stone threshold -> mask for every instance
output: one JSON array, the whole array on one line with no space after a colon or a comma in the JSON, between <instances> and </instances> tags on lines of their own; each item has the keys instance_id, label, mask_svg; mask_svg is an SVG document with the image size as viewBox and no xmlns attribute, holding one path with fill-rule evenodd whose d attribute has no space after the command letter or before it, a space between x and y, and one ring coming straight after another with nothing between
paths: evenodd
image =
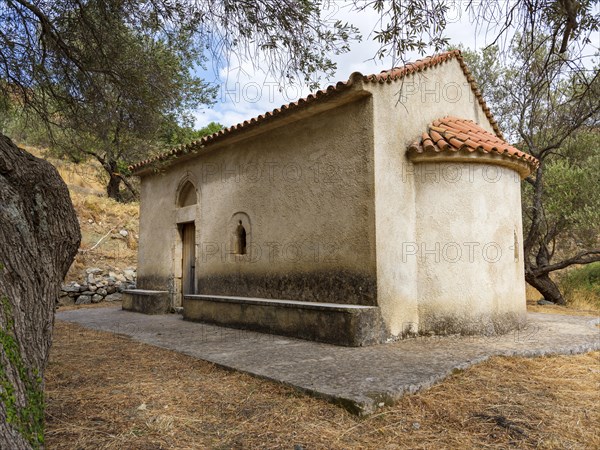
<instances>
[{"instance_id":1,"label":"stone threshold","mask_svg":"<svg viewBox=\"0 0 600 450\"><path fill-rule=\"evenodd\" d=\"M165 314L170 312L171 308L171 297L168 291L149 290L139 289L132 289L123 292L122 307L124 310L143 313L146 314Z\"/></svg>"}]
</instances>

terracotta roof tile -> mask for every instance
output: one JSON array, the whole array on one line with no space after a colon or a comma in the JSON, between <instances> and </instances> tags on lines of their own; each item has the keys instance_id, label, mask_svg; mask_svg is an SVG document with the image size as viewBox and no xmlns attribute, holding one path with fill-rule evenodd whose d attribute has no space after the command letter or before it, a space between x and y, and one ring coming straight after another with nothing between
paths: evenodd
<instances>
[{"instance_id":1,"label":"terracotta roof tile","mask_svg":"<svg viewBox=\"0 0 600 450\"><path fill-rule=\"evenodd\" d=\"M357 72L351 74L347 81L339 82L297 101L282 106L271 111L220 131L184 146L180 146L129 166L130 170L135 174L153 163L165 162L177 157L197 151L241 131L248 129L293 113L298 110L302 109L315 102L329 98L349 89L358 81L365 83L390 83L401 79L408 75L423 71L454 59L458 61L477 99L498 137L504 139L497 124L479 91L476 84L463 59L459 50L453 50L413 62L402 67L398 67L375 74L365 76Z\"/></svg>"},{"instance_id":2,"label":"terracotta roof tile","mask_svg":"<svg viewBox=\"0 0 600 450\"><path fill-rule=\"evenodd\" d=\"M517 149L472 121L448 116L433 122L428 128L428 131L422 134L421 139L408 147L408 158L413 159L421 155L431 154L443 152L455 153L459 152L468 153L477 152L481 154L491 154L512 160L513 162L522 161L527 167L529 172L535 171L540 162L534 157Z\"/></svg>"}]
</instances>

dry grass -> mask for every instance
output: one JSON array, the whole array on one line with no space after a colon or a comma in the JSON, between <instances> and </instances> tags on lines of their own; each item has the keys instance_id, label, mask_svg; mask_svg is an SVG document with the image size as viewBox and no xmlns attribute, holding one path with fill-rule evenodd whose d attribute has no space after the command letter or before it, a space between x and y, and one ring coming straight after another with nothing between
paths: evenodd
<instances>
[{"instance_id":1,"label":"dry grass","mask_svg":"<svg viewBox=\"0 0 600 450\"><path fill-rule=\"evenodd\" d=\"M53 165L54 165L61 176L70 189L74 189L81 192L85 192L93 194L102 194L105 190L103 183L103 175L102 170L98 162L91 160L84 163L78 164L50 156L48 150L46 149L19 144L20 147L37 157L45 159Z\"/></svg>"},{"instance_id":2,"label":"dry grass","mask_svg":"<svg viewBox=\"0 0 600 450\"><path fill-rule=\"evenodd\" d=\"M75 192L71 192L71 197L74 207L78 211L80 220L86 223L92 223L98 225L110 225L127 229L131 229L137 232L139 213L139 203L120 203L112 199L106 197L85 195L79 194ZM97 230L100 232L104 230Z\"/></svg>"},{"instance_id":3,"label":"dry grass","mask_svg":"<svg viewBox=\"0 0 600 450\"><path fill-rule=\"evenodd\" d=\"M537 312L551 314L585 316L598 316L599 312L595 305L587 304L582 305L581 309L575 306L570 304L566 306L556 305L538 305L536 301L527 300L527 312Z\"/></svg>"},{"instance_id":4,"label":"dry grass","mask_svg":"<svg viewBox=\"0 0 600 450\"><path fill-rule=\"evenodd\" d=\"M578 291L570 295L568 304L566 306L554 305L538 305L537 301L543 297L535 288L527 284L526 287L527 311L532 312L537 312L555 314L586 316L598 316L600 313L600 304L597 299L593 299L591 293L582 291Z\"/></svg>"},{"instance_id":5,"label":"dry grass","mask_svg":"<svg viewBox=\"0 0 600 450\"><path fill-rule=\"evenodd\" d=\"M573 309L594 311L596 314L600 313L600 302L598 298L594 293L582 289L576 290L570 293L568 301L568 306Z\"/></svg>"},{"instance_id":6,"label":"dry grass","mask_svg":"<svg viewBox=\"0 0 600 450\"><path fill-rule=\"evenodd\" d=\"M536 289L532 286L526 283L526 298L528 302L531 301L536 301L542 298L543 298L542 294Z\"/></svg>"},{"instance_id":7,"label":"dry grass","mask_svg":"<svg viewBox=\"0 0 600 450\"><path fill-rule=\"evenodd\" d=\"M112 307L121 307L122 303L121 301L116 301L112 302L105 302L85 304L77 305L76 304L70 305L58 306L54 309L57 311L66 311L82 309L92 309Z\"/></svg>"},{"instance_id":8,"label":"dry grass","mask_svg":"<svg viewBox=\"0 0 600 450\"><path fill-rule=\"evenodd\" d=\"M308 449L492 448L600 448L599 422L600 353L531 359L513 358L495 358L452 376L428 391L406 397L396 404L367 419L360 419L329 403L302 395L290 388L239 373L224 370L184 355L135 342L124 337L84 329L75 325L58 322L47 377L47 443L49 449L217 449L243 448L293 449L296 444Z\"/></svg>"}]
</instances>

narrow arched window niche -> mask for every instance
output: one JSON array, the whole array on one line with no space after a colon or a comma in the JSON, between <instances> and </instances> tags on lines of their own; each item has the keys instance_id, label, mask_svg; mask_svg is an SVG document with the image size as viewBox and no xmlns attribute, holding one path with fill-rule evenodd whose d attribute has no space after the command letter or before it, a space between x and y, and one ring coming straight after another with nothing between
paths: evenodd
<instances>
[{"instance_id":1,"label":"narrow arched window niche","mask_svg":"<svg viewBox=\"0 0 600 450\"><path fill-rule=\"evenodd\" d=\"M242 220L239 220L235 232L235 242L234 253L240 255L245 255L247 252L247 233L245 228L243 225Z\"/></svg>"},{"instance_id":2,"label":"narrow arched window niche","mask_svg":"<svg viewBox=\"0 0 600 450\"><path fill-rule=\"evenodd\" d=\"M250 217L245 212L236 212L229 218L229 231L230 241L229 252L234 255L239 256L245 256L249 254L252 234ZM245 258L240 259L245 261Z\"/></svg>"},{"instance_id":3,"label":"narrow arched window niche","mask_svg":"<svg viewBox=\"0 0 600 450\"><path fill-rule=\"evenodd\" d=\"M184 207L191 206L197 204L197 194L195 186L189 181L186 181L179 190L179 194L177 200L177 207Z\"/></svg>"}]
</instances>

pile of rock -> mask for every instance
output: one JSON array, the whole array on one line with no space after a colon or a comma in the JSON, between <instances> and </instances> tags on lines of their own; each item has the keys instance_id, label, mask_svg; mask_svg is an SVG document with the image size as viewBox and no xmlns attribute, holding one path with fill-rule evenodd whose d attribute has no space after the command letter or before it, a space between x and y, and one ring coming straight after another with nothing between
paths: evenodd
<instances>
[{"instance_id":1,"label":"pile of rock","mask_svg":"<svg viewBox=\"0 0 600 450\"><path fill-rule=\"evenodd\" d=\"M77 304L76 305L95 303L106 301L121 301L122 291L129 289L135 289L136 285L136 268L128 268L121 271L117 269L106 271L99 268L88 268L85 272L85 282L71 282L62 285L58 301L61 306Z\"/></svg>"}]
</instances>

